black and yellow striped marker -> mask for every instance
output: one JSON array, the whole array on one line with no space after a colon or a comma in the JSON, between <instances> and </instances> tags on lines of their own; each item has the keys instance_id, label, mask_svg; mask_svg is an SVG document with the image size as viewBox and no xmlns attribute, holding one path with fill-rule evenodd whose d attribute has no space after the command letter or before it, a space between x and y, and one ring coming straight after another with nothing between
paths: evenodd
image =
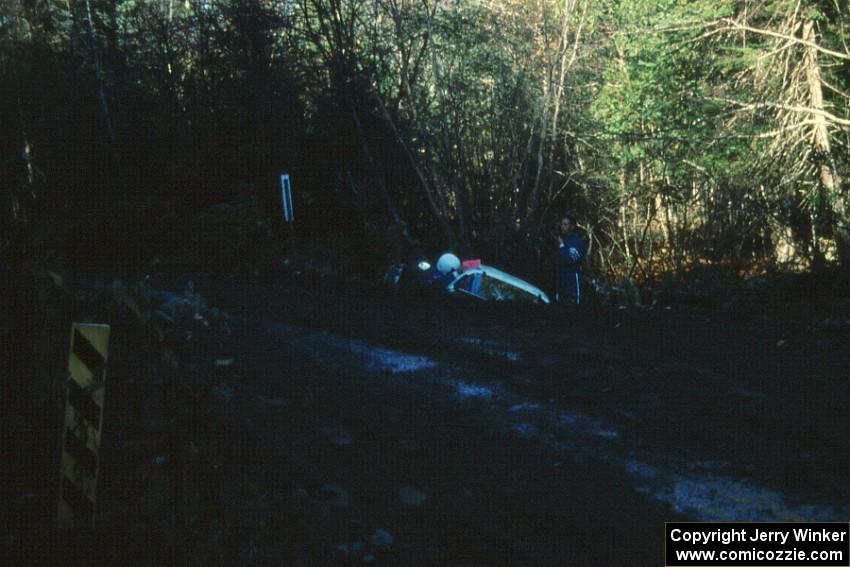
<instances>
[{"instance_id":1,"label":"black and yellow striped marker","mask_svg":"<svg viewBox=\"0 0 850 567\"><path fill-rule=\"evenodd\" d=\"M62 459L57 521L61 527L94 527L94 519L104 396L108 344L110 329L108 325L74 323L72 328L69 359L69 374L64 427Z\"/></svg>"}]
</instances>

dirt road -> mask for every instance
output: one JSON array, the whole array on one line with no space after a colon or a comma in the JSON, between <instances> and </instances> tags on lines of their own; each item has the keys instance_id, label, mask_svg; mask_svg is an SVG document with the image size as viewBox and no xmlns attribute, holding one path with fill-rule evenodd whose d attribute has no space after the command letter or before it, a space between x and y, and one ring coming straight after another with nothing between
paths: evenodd
<instances>
[{"instance_id":1,"label":"dirt road","mask_svg":"<svg viewBox=\"0 0 850 567\"><path fill-rule=\"evenodd\" d=\"M52 533L61 418L62 380L51 382L35 412L18 415L22 431L4 494L3 543L15 552L16 565L467 565L662 565L664 520L845 520L850 512L850 438L848 432L850 341L845 327L822 326L820 315L775 318L704 310L589 308L578 314L547 306L477 303L446 297L419 297L295 277L258 279L196 278L196 288L230 328L225 339L205 342L178 328L186 346L175 369L165 373L133 324L117 321L106 408L96 533ZM198 298L170 295L192 307L183 314L202 331L210 313L194 313ZM157 289L181 289L182 278L151 282Z\"/></svg>"},{"instance_id":2,"label":"dirt road","mask_svg":"<svg viewBox=\"0 0 850 567\"><path fill-rule=\"evenodd\" d=\"M810 324L706 312L638 311L596 308L575 315L549 307L500 305L310 289L284 284L222 282L199 289L234 317L235 381L220 384L221 398L240 412L241 430L228 432L237 447L229 474L264 495L247 539L270 560L281 553L305 564L598 565L660 565L663 520L845 520L848 513L848 350L844 335L815 332Z\"/></svg>"}]
</instances>

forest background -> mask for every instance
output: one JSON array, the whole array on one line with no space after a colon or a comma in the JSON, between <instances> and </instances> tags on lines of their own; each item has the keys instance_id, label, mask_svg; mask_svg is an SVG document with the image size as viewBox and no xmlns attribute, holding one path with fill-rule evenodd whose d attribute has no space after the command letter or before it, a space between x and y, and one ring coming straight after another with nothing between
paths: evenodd
<instances>
[{"instance_id":1,"label":"forest background","mask_svg":"<svg viewBox=\"0 0 850 567\"><path fill-rule=\"evenodd\" d=\"M70 257L92 257L150 266L196 241L204 210L249 194L255 204L258 231L272 218L280 229L279 172L292 174L298 239L325 244L361 271L376 271L416 246L480 257L529 277L543 277L554 242L555 223L564 211L574 211L590 244L590 270L601 276L646 279L712 264L746 275L774 269L817 269L850 266L850 208L848 202L850 123L850 9L846 0L623 0L600 2L577 0L1 0L0 5L0 147L5 197L23 187L36 193L37 246L60 248Z\"/></svg>"}]
</instances>

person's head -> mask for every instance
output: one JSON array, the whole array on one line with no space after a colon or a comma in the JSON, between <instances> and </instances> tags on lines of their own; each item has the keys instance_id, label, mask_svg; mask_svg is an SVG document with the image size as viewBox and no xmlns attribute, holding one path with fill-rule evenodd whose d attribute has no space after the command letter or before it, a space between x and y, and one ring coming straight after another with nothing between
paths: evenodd
<instances>
[{"instance_id":1,"label":"person's head","mask_svg":"<svg viewBox=\"0 0 850 567\"><path fill-rule=\"evenodd\" d=\"M561 235L567 235L571 233L575 230L576 224L574 215L570 214L565 214L561 219L559 225L559 230Z\"/></svg>"},{"instance_id":2,"label":"person's head","mask_svg":"<svg viewBox=\"0 0 850 567\"><path fill-rule=\"evenodd\" d=\"M440 273L445 274L459 270L461 266L461 261L457 256L451 253L445 253L439 257L436 268Z\"/></svg>"}]
</instances>

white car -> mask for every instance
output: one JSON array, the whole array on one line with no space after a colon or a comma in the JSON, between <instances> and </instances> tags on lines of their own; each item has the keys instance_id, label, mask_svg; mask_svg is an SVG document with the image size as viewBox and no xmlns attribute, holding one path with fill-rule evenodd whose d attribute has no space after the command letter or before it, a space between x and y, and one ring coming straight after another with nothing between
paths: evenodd
<instances>
[{"instance_id":1,"label":"white car","mask_svg":"<svg viewBox=\"0 0 850 567\"><path fill-rule=\"evenodd\" d=\"M446 288L448 292L453 293L467 294L482 300L513 301L536 303L550 303L550 299L542 290L523 280L500 270L480 263L479 266L462 270Z\"/></svg>"}]
</instances>

